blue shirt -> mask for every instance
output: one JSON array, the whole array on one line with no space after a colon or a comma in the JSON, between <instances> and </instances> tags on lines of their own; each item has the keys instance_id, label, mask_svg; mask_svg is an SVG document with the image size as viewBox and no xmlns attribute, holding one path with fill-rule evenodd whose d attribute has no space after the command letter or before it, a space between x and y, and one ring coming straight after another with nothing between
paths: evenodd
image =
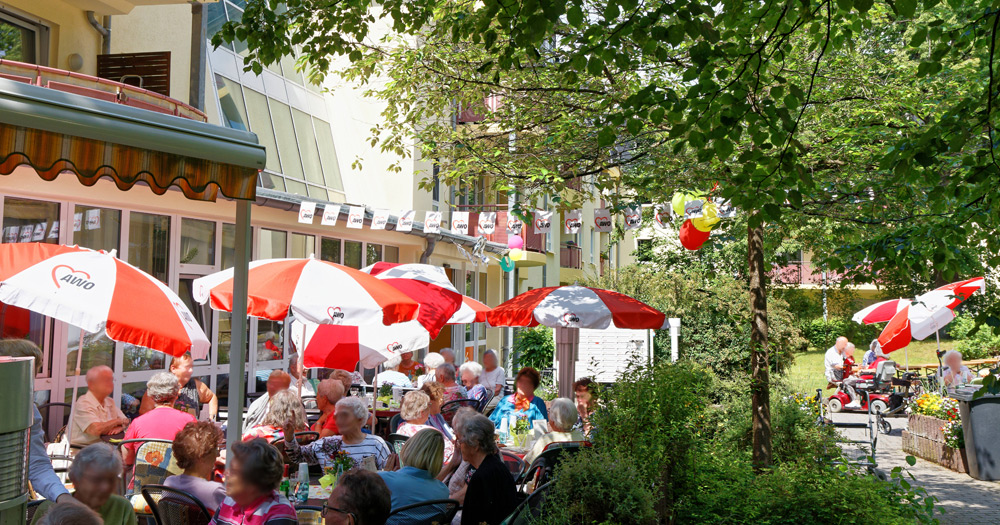
<instances>
[{"instance_id":1,"label":"blue shirt","mask_svg":"<svg viewBox=\"0 0 1000 525\"><path fill-rule=\"evenodd\" d=\"M30 447L28 471L28 476L34 490L48 500L54 501L61 495L69 492L54 472L51 461L47 453L44 442L42 426L42 418L38 408L33 406L33 423L30 429Z\"/></svg>"},{"instance_id":2,"label":"blue shirt","mask_svg":"<svg viewBox=\"0 0 1000 525\"><path fill-rule=\"evenodd\" d=\"M449 492L447 486L432 477L428 471L412 467L406 466L397 471L386 471L378 472L388 487L391 493L391 505L393 511L405 506L428 501L449 499Z\"/></svg>"},{"instance_id":3,"label":"blue shirt","mask_svg":"<svg viewBox=\"0 0 1000 525\"><path fill-rule=\"evenodd\" d=\"M513 413L520 417L526 417L529 423L534 420L547 420L547 410L544 402L539 396L534 396L531 401L527 410L515 410L514 401L515 395L505 396L498 404L490 416L490 420L494 423L497 428L500 428L501 422Z\"/></svg>"}]
</instances>

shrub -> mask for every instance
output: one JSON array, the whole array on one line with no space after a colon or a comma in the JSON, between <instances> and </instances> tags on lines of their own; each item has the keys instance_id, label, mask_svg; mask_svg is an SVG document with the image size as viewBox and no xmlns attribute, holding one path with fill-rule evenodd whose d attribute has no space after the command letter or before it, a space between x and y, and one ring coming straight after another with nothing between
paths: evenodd
<instances>
[{"instance_id":1,"label":"shrub","mask_svg":"<svg viewBox=\"0 0 1000 525\"><path fill-rule=\"evenodd\" d=\"M800 327L802 334L808 341L808 345L813 348L822 350L831 347L838 336L845 336L862 351L866 351L871 340L877 338L884 325L864 325L856 323L847 318L829 317L827 321L820 317L803 323Z\"/></svg>"},{"instance_id":2,"label":"shrub","mask_svg":"<svg viewBox=\"0 0 1000 525\"><path fill-rule=\"evenodd\" d=\"M541 325L536 327L519 330L515 339L513 347L517 357L518 368L529 366L539 370L552 367L554 362L554 353L555 349L552 329Z\"/></svg>"},{"instance_id":3,"label":"shrub","mask_svg":"<svg viewBox=\"0 0 1000 525\"><path fill-rule=\"evenodd\" d=\"M655 495L651 484L640 481L635 459L604 450L584 450L576 454L563 458L560 462L542 508L542 515L532 524L557 525L602 524L642 525L657 523L657 517L654 507Z\"/></svg>"}]
</instances>

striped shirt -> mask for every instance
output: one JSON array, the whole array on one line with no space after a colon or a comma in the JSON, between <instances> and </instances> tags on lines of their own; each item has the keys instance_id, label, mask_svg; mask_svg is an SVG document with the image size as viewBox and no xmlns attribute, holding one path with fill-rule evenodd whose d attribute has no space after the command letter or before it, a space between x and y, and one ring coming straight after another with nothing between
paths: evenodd
<instances>
[{"instance_id":1,"label":"striped shirt","mask_svg":"<svg viewBox=\"0 0 1000 525\"><path fill-rule=\"evenodd\" d=\"M295 441L284 441L286 453L294 463L303 462L324 467L335 465L331 459L338 451L344 450L354 461L356 465L360 466L363 459L373 455L377 469L382 470L390 453L390 449L383 439L369 434L365 434L364 440L357 444L350 444L343 442L342 436L338 435L322 438L303 446Z\"/></svg>"},{"instance_id":2,"label":"striped shirt","mask_svg":"<svg viewBox=\"0 0 1000 525\"><path fill-rule=\"evenodd\" d=\"M297 516L295 510L289 503L287 499L274 490L272 494L247 507L241 507L229 497L225 498L209 525L297 525Z\"/></svg>"}]
</instances>

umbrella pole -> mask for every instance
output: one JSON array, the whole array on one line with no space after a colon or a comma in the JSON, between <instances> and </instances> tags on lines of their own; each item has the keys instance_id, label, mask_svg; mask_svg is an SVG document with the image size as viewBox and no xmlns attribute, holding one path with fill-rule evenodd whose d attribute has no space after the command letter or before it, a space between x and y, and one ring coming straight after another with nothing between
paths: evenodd
<instances>
[{"instance_id":1,"label":"umbrella pole","mask_svg":"<svg viewBox=\"0 0 1000 525\"><path fill-rule=\"evenodd\" d=\"M73 387L73 391L71 399L71 409L66 431L67 443L71 443L73 426L73 421L75 413L75 402L77 397L78 385L78 379L81 374L82 354L84 338L85 333L81 328L79 339L79 343L77 351L75 373Z\"/></svg>"},{"instance_id":2,"label":"umbrella pole","mask_svg":"<svg viewBox=\"0 0 1000 525\"><path fill-rule=\"evenodd\" d=\"M936 330L935 333L937 345L937 350L936 354L938 361L939 365L939 369L940 369L941 363L941 359L940 355L941 349L940 341L939 330Z\"/></svg>"},{"instance_id":3,"label":"umbrella pole","mask_svg":"<svg viewBox=\"0 0 1000 525\"><path fill-rule=\"evenodd\" d=\"M561 327L555 329L556 339L556 352L559 363L558 386L559 397L563 397L572 398L573 393L572 386L575 380L575 372L577 349L579 345L579 328L567 328Z\"/></svg>"},{"instance_id":4,"label":"umbrella pole","mask_svg":"<svg viewBox=\"0 0 1000 525\"><path fill-rule=\"evenodd\" d=\"M378 375L378 367L376 366L372 384L373 388L371 407L372 408L371 421L371 431L374 436L375 430L375 423L377 418L375 412L375 406L378 393L378 385L377 381Z\"/></svg>"},{"instance_id":5,"label":"umbrella pole","mask_svg":"<svg viewBox=\"0 0 1000 525\"><path fill-rule=\"evenodd\" d=\"M297 349L298 369L298 397L301 399L302 394L303 378L305 372L304 365L304 352L306 345L306 327L304 323L302 323L302 331L301 348Z\"/></svg>"},{"instance_id":6,"label":"umbrella pole","mask_svg":"<svg viewBox=\"0 0 1000 525\"><path fill-rule=\"evenodd\" d=\"M247 305L249 265L252 245L251 212L250 201L237 199L236 206L235 258L233 283L229 375L229 383L227 433L227 447L242 441L243 409L246 380L245 357L248 347L248 326Z\"/></svg>"}]
</instances>

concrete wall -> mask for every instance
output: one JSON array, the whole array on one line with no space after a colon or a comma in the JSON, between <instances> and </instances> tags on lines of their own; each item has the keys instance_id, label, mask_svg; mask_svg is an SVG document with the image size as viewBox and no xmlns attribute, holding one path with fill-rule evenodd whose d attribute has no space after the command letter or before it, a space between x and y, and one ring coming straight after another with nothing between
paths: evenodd
<instances>
[{"instance_id":1,"label":"concrete wall","mask_svg":"<svg viewBox=\"0 0 1000 525\"><path fill-rule=\"evenodd\" d=\"M167 52L171 52L170 77L170 97L184 102L189 103L189 96L191 56L191 27L192 19L191 6L187 4L178 5L150 6L135 7L129 14L112 17L111 53Z\"/></svg>"}]
</instances>

